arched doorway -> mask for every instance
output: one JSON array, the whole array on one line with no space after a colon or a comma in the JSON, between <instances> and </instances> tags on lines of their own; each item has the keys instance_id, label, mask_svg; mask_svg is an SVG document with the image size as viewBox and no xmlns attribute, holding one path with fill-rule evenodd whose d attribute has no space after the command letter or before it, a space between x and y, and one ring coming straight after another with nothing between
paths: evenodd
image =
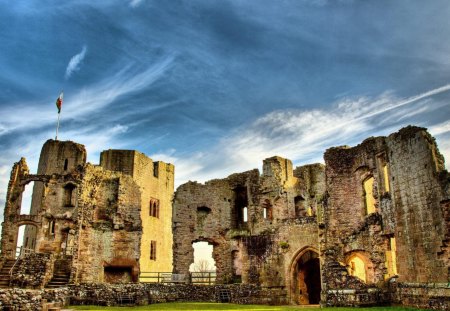
<instances>
[{"instance_id":1,"label":"arched doorway","mask_svg":"<svg viewBox=\"0 0 450 311\"><path fill-rule=\"evenodd\" d=\"M320 262L318 252L310 248L308 248L298 253L298 254L294 259L291 268L291 296L294 303L302 305L315 304L319 304L320 302L321 285Z\"/></svg>"}]
</instances>

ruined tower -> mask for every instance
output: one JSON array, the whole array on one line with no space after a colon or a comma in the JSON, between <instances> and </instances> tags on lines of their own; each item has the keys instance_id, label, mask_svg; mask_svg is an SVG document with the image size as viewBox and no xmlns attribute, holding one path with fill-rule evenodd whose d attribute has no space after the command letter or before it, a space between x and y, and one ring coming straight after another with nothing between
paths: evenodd
<instances>
[{"instance_id":1,"label":"ruined tower","mask_svg":"<svg viewBox=\"0 0 450 311\"><path fill-rule=\"evenodd\" d=\"M141 192L141 205L142 235L140 247L141 254L140 261L140 270L143 272L156 271L172 271L172 245L173 241L172 234L172 200L174 188L174 165L160 161L154 161L145 155L137 151L131 150L106 150L101 153L100 160L100 166L108 170L121 172L132 177L134 181L138 184Z\"/></svg>"}]
</instances>

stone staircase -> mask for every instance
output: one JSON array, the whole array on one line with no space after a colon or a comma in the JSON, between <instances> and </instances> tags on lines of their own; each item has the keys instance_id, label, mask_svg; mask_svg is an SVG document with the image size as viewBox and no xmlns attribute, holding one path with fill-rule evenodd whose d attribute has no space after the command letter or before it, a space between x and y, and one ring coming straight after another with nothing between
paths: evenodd
<instances>
[{"instance_id":1,"label":"stone staircase","mask_svg":"<svg viewBox=\"0 0 450 311\"><path fill-rule=\"evenodd\" d=\"M13 266L14 266L15 260L6 260L1 270L0 271L0 288L5 288L9 287L10 281L10 271Z\"/></svg>"},{"instance_id":2,"label":"stone staircase","mask_svg":"<svg viewBox=\"0 0 450 311\"><path fill-rule=\"evenodd\" d=\"M56 260L54 266L53 276L49 283L46 286L46 288L57 288L65 286L68 284L70 277L70 261L66 260Z\"/></svg>"}]
</instances>

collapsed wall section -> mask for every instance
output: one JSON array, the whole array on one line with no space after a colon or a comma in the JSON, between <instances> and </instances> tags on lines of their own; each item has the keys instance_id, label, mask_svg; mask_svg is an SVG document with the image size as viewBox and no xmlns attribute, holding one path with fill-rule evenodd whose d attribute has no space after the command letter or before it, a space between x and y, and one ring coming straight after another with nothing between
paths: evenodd
<instances>
[{"instance_id":1,"label":"collapsed wall section","mask_svg":"<svg viewBox=\"0 0 450 311\"><path fill-rule=\"evenodd\" d=\"M445 218L445 204L448 200L448 175L443 170L443 158L439 153L434 141L424 128L408 127L387 137L370 138L354 148L342 147L328 149L325 154L326 170L327 203L325 207L323 233L321 241L322 273L324 289L322 293L322 301L329 305L348 305L357 304L357 295L367 295L367 301L362 300L359 304L376 304L391 298L381 295L370 295L371 291L376 293L383 284L387 285L396 280L400 282L448 282L448 222ZM342 289L349 290L343 295Z\"/></svg>"},{"instance_id":2,"label":"collapsed wall section","mask_svg":"<svg viewBox=\"0 0 450 311\"><path fill-rule=\"evenodd\" d=\"M239 282L280 289L286 299L299 304L317 303L320 295L320 271L318 257L318 237L317 214L322 213L324 196L324 165L317 164L293 169L291 161L277 156L263 160L263 175L256 170L231 175L227 178L208 181L204 184L189 182L180 186L175 193L173 225L174 239L174 272L179 273L189 273L189 267L194 260L192 242L205 241L214 246L213 257L216 262L218 283ZM315 280L305 282L305 276Z\"/></svg>"}]
</instances>

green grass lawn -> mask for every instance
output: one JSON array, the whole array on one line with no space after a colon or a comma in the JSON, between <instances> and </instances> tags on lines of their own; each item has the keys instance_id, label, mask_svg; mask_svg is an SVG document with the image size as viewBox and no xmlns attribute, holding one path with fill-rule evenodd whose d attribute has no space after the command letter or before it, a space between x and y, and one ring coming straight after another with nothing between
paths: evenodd
<instances>
[{"instance_id":1,"label":"green grass lawn","mask_svg":"<svg viewBox=\"0 0 450 311\"><path fill-rule=\"evenodd\" d=\"M105 311L112 310L116 311L141 310L183 310L187 311L206 310L250 310L273 311L293 310L308 311L317 311L321 310L332 311L388 311L418 311L419 309L406 308L400 307L382 307L360 308L328 308L322 309L311 307L312 308L295 306L278 306L256 305L243 305L223 303L225 304L217 303L162 303L160 304L153 304L145 306L133 307L110 307L88 306L71 306L70 308L77 310Z\"/></svg>"}]
</instances>

